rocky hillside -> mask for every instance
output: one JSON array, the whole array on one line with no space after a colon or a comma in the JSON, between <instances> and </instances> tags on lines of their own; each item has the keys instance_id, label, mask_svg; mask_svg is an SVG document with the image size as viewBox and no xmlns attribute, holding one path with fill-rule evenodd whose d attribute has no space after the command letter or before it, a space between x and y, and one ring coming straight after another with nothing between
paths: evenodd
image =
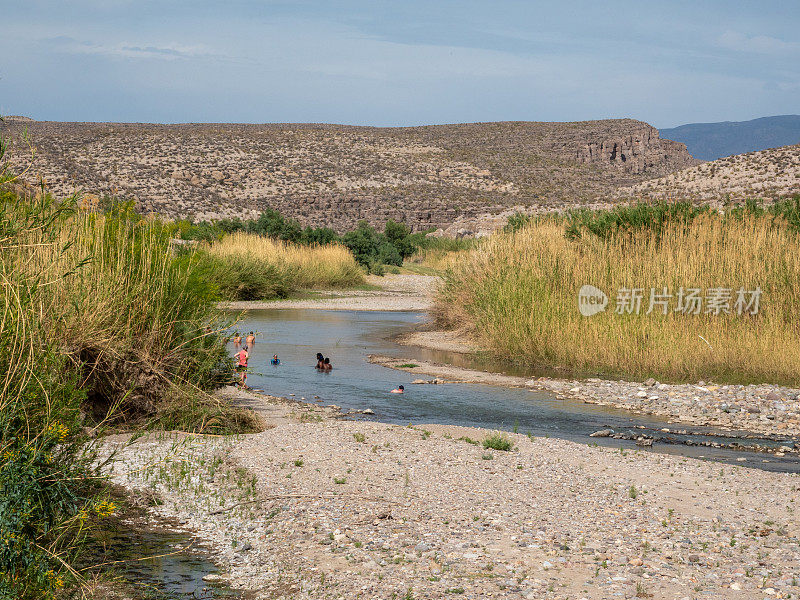
<instances>
[{"instance_id":1,"label":"rocky hillside","mask_svg":"<svg viewBox=\"0 0 800 600\"><path fill-rule=\"evenodd\" d=\"M660 138L657 130L646 123L628 119L566 123L509 122L398 128L382 128L305 124L247 125L224 124L195 124L173 125L39 122L16 118L5 124L16 137L26 129L37 151L27 179L34 184L41 177L53 192L60 195L76 191L135 199L143 212L156 212L166 216L203 219L237 215L250 216L269 206L306 224L346 229L362 218L378 226L390 218L406 222L415 229L449 226L455 220L504 211L516 206L545 209L579 204L610 195L615 189L667 174L696 163L682 144ZM16 157L21 163L27 158L18 143Z\"/></svg>"},{"instance_id":2,"label":"rocky hillside","mask_svg":"<svg viewBox=\"0 0 800 600\"><path fill-rule=\"evenodd\" d=\"M658 199L683 198L701 200L716 200L752 198L774 199L800 194L800 144L723 158L679 171L657 179L621 189L617 193L618 197L641 197Z\"/></svg>"}]
</instances>

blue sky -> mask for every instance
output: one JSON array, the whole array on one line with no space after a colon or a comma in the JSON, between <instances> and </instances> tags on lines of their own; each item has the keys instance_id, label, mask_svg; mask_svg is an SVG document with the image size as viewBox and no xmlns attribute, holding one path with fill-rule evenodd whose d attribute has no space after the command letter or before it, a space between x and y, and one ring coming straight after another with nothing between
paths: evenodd
<instances>
[{"instance_id":1,"label":"blue sky","mask_svg":"<svg viewBox=\"0 0 800 600\"><path fill-rule=\"evenodd\" d=\"M632 116L663 128L690 122L734 120L800 112L800 1L788 0L493 1L329 1L81 0L59 1L0 2L0 114L22 114L45 120L172 122L326 122L379 125L403 125L502 120L563 121Z\"/></svg>"}]
</instances>

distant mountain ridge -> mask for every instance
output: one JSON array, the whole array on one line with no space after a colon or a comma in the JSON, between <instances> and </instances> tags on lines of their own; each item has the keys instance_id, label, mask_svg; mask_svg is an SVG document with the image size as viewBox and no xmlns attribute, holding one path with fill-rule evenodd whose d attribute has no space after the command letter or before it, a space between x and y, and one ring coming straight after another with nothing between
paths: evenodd
<instances>
[{"instance_id":1,"label":"distant mountain ridge","mask_svg":"<svg viewBox=\"0 0 800 600\"><path fill-rule=\"evenodd\" d=\"M800 115L780 115L739 122L696 123L683 125L672 128L660 129L659 133L662 138L684 143L692 156L698 159L710 161L723 157L791 145L800 144Z\"/></svg>"}]
</instances>

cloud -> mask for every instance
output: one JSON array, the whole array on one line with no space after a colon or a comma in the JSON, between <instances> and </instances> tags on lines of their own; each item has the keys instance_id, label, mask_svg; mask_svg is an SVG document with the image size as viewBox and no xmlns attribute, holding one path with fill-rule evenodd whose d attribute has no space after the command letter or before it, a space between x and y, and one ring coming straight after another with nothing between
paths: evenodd
<instances>
[{"instance_id":1,"label":"cloud","mask_svg":"<svg viewBox=\"0 0 800 600\"><path fill-rule=\"evenodd\" d=\"M749 52L753 53L775 55L792 54L800 51L800 44L793 42L788 42L778 38L762 35L754 36L750 36L737 32L728 30L717 38L718 45L727 49Z\"/></svg>"},{"instance_id":2,"label":"cloud","mask_svg":"<svg viewBox=\"0 0 800 600\"><path fill-rule=\"evenodd\" d=\"M203 58L222 58L225 56L214 52L209 48L203 45L187 45L174 42L159 44L134 44L123 42L113 44L85 41L62 35L40 40L52 46L56 51L69 54L103 55L103 56L140 59L154 59L169 60Z\"/></svg>"}]
</instances>

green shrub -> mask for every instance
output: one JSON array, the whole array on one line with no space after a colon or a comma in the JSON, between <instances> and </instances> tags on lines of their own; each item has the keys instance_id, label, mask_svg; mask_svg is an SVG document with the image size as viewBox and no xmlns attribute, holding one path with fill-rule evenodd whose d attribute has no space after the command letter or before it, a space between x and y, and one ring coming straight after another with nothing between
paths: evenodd
<instances>
[{"instance_id":1,"label":"green shrub","mask_svg":"<svg viewBox=\"0 0 800 600\"><path fill-rule=\"evenodd\" d=\"M485 449L492 449L500 451L509 451L513 449L513 443L505 434L499 433L495 433L485 438L482 444Z\"/></svg>"}]
</instances>

